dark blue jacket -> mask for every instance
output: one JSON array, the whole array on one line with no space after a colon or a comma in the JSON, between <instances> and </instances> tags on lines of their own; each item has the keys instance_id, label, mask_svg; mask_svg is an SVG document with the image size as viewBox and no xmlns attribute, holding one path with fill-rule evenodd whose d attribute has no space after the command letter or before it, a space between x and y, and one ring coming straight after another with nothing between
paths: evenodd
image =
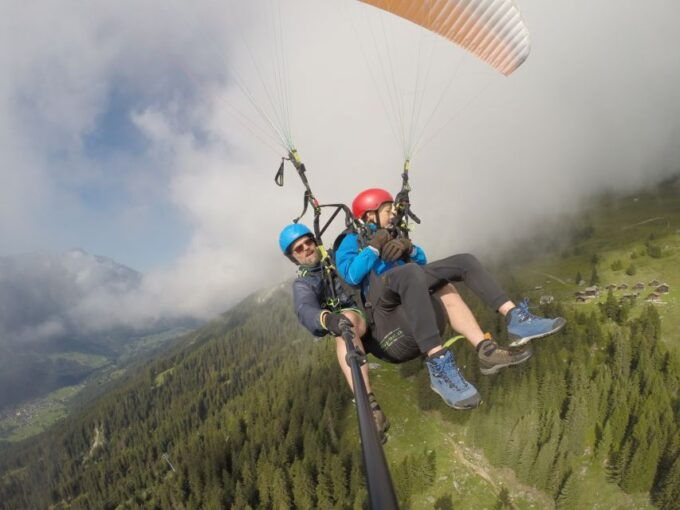
<instances>
[{"instance_id":1,"label":"dark blue jacket","mask_svg":"<svg viewBox=\"0 0 680 510\"><path fill-rule=\"evenodd\" d=\"M321 311L328 309L326 305L327 299L331 297L323 278L321 265L310 267L302 266L298 271L298 276L293 283L293 296L295 311L300 323L315 336L322 337L329 333L322 326L320 320ZM353 299L342 287L337 277L336 280L336 294L340 301L340 308L353 308L357 306Z\"/></svg>"}]
</instances>

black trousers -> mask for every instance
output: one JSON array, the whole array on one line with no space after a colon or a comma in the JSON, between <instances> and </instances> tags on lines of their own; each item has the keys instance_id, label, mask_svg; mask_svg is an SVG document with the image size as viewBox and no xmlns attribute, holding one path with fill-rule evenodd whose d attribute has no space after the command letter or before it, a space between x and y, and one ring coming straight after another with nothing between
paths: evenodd
<instances>
[{"instance_id":1,"label":"black trousers","mask_svg":"<svg viewBox=\"0 0 680 510\"><path fill-rule=\"evenodd\" d=\"M453 255L443 259L422 266L427 276L427 284L430 292L435 292L448 283L453 282L462 282L488 306L495 311L510 298L474 255L465 253Z\"/></svg>"},{"instance_id":2,"label":"black trousers","mask_svg":"<svg viewBox=\"0 0 680 510\"><path fill-rule=\"evenodd\" d=\"M413 359L442 343L442 338L447 322L447 313L440 299L432 294L450 282L463 282L489 306L496 310L508 299L507 295L472 254L459 254L422 266L412 263L405 264L391 269L379 276L371 273L367 305L373 321L372 338L365 342L366 349L377 357L397 363Z\"/></svg>"}]
</instances>

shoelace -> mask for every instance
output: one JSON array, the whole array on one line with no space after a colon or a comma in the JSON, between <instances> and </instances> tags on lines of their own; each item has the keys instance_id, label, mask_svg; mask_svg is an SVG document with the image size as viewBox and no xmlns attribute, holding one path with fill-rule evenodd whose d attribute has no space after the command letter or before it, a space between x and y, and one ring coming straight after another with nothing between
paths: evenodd
<instances>
[{"instance_id":1,"label":"shoelace","mask_svg":"<svg viewBox=\"0 0 680 510\"><path fill-rule=\"evenodd\" d=\"M535 315L530 312L529 308L528 299L523 299L517 306L517 315L520 322L523 322L527 320L530 320L536 317Z\"/></svg>"},{"instance_id":2,"label":"shoelace","mask_svg":"<svg viewBox=\"0 0 680 510\"><path fill-rule=\"evenodd\" d=\"M458 391L462 391L468 388L467 381L463 378L457 365L452 362L453 358L452 356L446 356L441 360L435 359L433 364L435 377L444 379L447 384ZM457 377L457 381L455 381L449 378L447 368L449 368ZM460 388L459 386L456 382L460 383Z\"/></svg>"}]
</instances>

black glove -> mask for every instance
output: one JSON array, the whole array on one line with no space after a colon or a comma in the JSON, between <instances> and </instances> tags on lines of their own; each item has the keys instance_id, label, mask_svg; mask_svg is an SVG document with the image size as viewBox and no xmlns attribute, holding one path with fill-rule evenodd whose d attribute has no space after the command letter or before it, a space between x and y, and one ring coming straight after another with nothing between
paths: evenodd
<instances>
[{"instance_id":1,"label":"black glove","mask_svg":"<svg viewBox=\"0 0 680 510\"><path fill-rule=\"evenodd\" d=\"M392 262L398 260L405 253L404 246L401 239L392 239L386 243L383 247L381 251L381 257L384 261L388 262Z\"/></svg>"},{"instance_id":2,"label":"black glove","mask_svg":"<svg viewBox=\"0 0 680 510\"><path fill-rule=\"evenodd\" d=\"M385 244L393 237L390 232L385 229L378 229L373 235L367 244L380 252Z\"/></svg>"},{"instance_id":3,"label":"black glove","mask_svg":"<svg viewBox=\"0 0 680 510\"><path fill-rule=\"evenodd\" d=\"M343 329L347 327L351 328L352 324L350 320L342 314L336 313L327 313L324 320L326 329L335 337L342 336L343 332Z\"/></svg>"}]
</instances>

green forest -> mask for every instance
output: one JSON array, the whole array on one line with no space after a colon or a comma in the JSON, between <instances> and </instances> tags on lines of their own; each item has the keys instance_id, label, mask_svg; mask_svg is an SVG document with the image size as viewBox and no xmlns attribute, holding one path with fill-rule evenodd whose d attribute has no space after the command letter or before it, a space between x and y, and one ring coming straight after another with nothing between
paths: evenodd
<instances>
[{"instance_id":1,"label":"green forest","mask_svg":"<svg viewBox=\"0 0 680 510\"><path fill-rule=\"evenodd\" d=\"M315 342L295 323L288 291L280 289L260 305L253 296L215 322L178 342L171 354L150 364L94 405L38 437L4 450L1 459L0 505L4 508L159 508L213 509L224 508L366 508L367 502L356 432L342 425L346 414L354 411L328 342ZM400 373L417 385L421 412L439 409L444 417L465 427L468 439L483 450L493 464L512 468L520 480L552 495L559 509L580 508L578 470L590 462L604 466L607 478L629 492L649 492L658 508L675 509L680 498L680 430L678 420L679 360L658 342L661 320L651 304L637 317L619 324L602 311L572 314L564 310L545 309L544 313L566 313L569 325L555 340L537 345L538 354L524 367L489 378L478 375L470 348L456 344L456 355L486 400L477 411L451 412L430 389L425 371L418 360L401 366ZM407 456L391 468L400 501L406 509L413 493L426 491L437 475L432 451Z\"/></svg>"}]
</instances>

